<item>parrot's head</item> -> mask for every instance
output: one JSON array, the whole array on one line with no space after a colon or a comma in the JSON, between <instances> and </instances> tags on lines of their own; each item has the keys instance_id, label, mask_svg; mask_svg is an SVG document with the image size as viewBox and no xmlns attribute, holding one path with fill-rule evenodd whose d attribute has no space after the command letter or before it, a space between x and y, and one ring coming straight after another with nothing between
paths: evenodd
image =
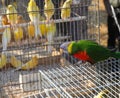
<instances>
[{"instance_id":1,"label":"parrot's head","mask_svg":"<svg viewBox=\"0 0 120 98\"><path fill-rule=\"evenodd\" d=\"M73 54L77 52L78 50L78 46L76 42L72 41L73 42L67 42L63 43L60 47L63 51L68 53L72 55Z\"/></svg>"}]
</instances>

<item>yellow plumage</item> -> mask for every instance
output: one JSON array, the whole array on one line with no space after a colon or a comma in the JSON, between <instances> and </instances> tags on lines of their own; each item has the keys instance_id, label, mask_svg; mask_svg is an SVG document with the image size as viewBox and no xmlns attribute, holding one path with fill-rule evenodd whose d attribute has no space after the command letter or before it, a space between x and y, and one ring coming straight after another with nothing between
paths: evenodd
<instances>
[{"instance_id":1,"label":"yellow plumage","mask_svg":"<svg viewBox=\"0 0 120 98\"><path fill-rule=\"evenodd\" d=\"M72 4L72 0L66 0L63 5L61 9L61 18L64 19L69 18L71 13L70 5Z\"/></svg>"},{"instance_id":2,"label":"yellow plumage","mask_svg":"<svg viewBox=\"0 0 120 98\"><path fill-rule=\"evenodd\" d=\"M29 26L28 24L28 35L30 39L35 36L35 29L34 25L30 24Z\"/></svg>"},{"instance_id":3,"label":"yellow plumage","mask_svg":"<svg viewBox=\"0 0 120 98\"><path fill-rule=\"evenodd\" d=\"M22 27L18 27L14 29L16 30L12 31L14 32L14 37L15 41L20 41L23 37L23 31Z\"/></svg>"},{"instance_id":4,"label":"yellow plumage","mask_svg":"<svg viewBox=\"0 0 120 98\"><path fill-rule=\"evenodd\" d=\"M23 63L14 56L11 56L10 62L13 67L17 68L21 66L22 66Z\"/></svg>"},{"instance_id":5,"label":"yellow plumage","mask_svg":"<svg viewBox=\"0 0 120 98\"><path fill-rule=\"evenodd\" d=\"M5 66L7 62L7 58L6 55L2 54L1 53L0 64L0 69L1 69Z\"/></svg>"},{"instance_id":6,"label":"yellow plumage","mask_svg":"<svg viewBox=\"0 0 120 98\"><path fill-rule=\"evenodd\" d=\"M14 56L12 56L10 62L14 68L15 67L18 71L20 69L25 70L32 69L36 67L38 63L38 59L37 56L32 57L32 59L26 63L24 64L22 64L24 63L19 60Z\"/></svg>"},{"instance_id":7,"label":"yellow plumage","mask_svg":"<svg viewBox=\"0 0 120 98\"><path fill-rule=\"evenodd\" d=\"M55 12L54 5L51 0L45 0L44 10L44 14L45 14L47 20L50 20L54 13Z\"/></svg>"},{"instance_id":8,"label":"yellow plumage","mask_svg":"<svg viewBox=\"0 0 120 98\"><path fill-rule=\"evenodd\" d=\"M35 27L35 37L38 38L38 36L41 36L41 34L39 26L39 21L40 17L39 10L38 6L37 6L35 1L34 0L30 0L28 4L27 12L28 12L30 20L31 20L31 23L32 21Z\"/></svg>"},{"instance_id":9,"label":"yellow plumage","mask_svg":"<svg viewBox=\"0 0 120 98\"><path fill-rule=\"evenodd\" d=\"M40 26L41 33L44 37L47 33L47 29L46 24L40 24L39 26Z\"/></svg>"},{"instance_id":10,"label":"yellow plumage","mask_svg":"<svg viewBox=\"0 0 120 98\"><path fill-rule=\"evenodd\" d=\"M22 65L21 69L26 70L35 68L38 64L38 58L39 57L35 56L33 57L32 58L32 59L23 65Z\"/></svg>"},{"instance_id":11,"label":"yellow plumage","mask_svg":"<svg viewBox=\"0 0 120 98\"><path fill-rule=\"evenodd\" d=\"M11 24L15 24L17 20L17 11L13 5L8 5L6 12L9 24L10 23Z\"/></svg>"},{"instance_id":12,"label":"yellow plumage","mask_svg":"<svg viewBox=\"0 0 120 98\"><path fill-rule=\"evenodd\" d=\"M94 98L109 98L105 96L110 92L106 89L104 90L102 90L99 94L98 92L98 96L97 94Z\"/></svg>"},{"instance_id":13,"label":"yellow plumage","mask_svg":"<svg viewBox=\"0 0 120 98\"><path fill-rule=\"evenodd\" d=\"M51 44L52 44L53 40L56 30L56 25L53 21L52 23L46 24L47 32L46 36L49 44ZM48 52L51 52L52 50L52 46L50 45L48 47Z\"/></svg>"}]
</instances>

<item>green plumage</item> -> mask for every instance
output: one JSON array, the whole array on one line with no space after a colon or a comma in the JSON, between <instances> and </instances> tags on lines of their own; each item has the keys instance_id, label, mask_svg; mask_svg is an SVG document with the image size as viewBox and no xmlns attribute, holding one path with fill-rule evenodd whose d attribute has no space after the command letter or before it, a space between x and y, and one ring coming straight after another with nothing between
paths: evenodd
<instances>
[{"instance_id":1,"label":"green plumage","mask_svg":"<svg viewBox=\"0 0 120 98\"><path fill-rule=\"evenodd\" d=\"M71 50L71 52L71 53L70 52L70 51L67 51L70 53L71 54L73 55L84 51L88 54L87 55L92 59L90 60L94 60L92 62L96 63L96 62L104 60L110 57L119 58L120 58L120 52L115 52L117 53L113 52L112 52L106 48L93 41L85 40L81 40L77 42L72 42L72 43L68 45L68 50L70 50ZM71 49L69 49L70 47Z\"/></svg>"}]
</instances>

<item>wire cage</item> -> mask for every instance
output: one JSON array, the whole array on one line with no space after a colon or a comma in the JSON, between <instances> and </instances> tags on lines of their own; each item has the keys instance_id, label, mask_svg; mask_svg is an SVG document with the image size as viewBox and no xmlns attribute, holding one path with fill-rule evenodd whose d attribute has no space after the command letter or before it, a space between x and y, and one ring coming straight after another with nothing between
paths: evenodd
<instances>
[{"instance_id":1,"label":"wire cage","mask_svg":"<svg viewBox=\"0 0 120 98\"><path fill-rule=\"evenodd\" d=\"M1 37L0 50L1 54L0 63L0 97L3 98L37 98L74 98L72 97L79 98L89 98L93 97L106 88L111 93L107 94L108 98L112 97L118 98L120 92L119 89L119 84L120 80L119 78L120 70L119 65L119 60L111 59L111 58L105 61L97 63L98 64L92 65L87 63L79 62L71 58L71 63L64 58L65 56L61 54L60 49L60 45L64 42L68 41L86 39L93 40L99 43L99 0L73 0L69 7L63 8L64 3L70 0L52 0L54 5L54 9L50 9L44 10L45 0L8 0L8 2L1 8L0 12L1 20L0 31ZM27 9L30 1L34 1L40 10L34 11L34 6L32 11L28 11ZM71 9L70 16L64 19L61 17L62 9ZM39 19L34 23L29 16L30 13L39 13ZM54 10L54 14L48 21L45 13ZM38 34L36 37L36 30L35 26L37 26L37 30L39 28L42 35ZM10 5L16 9L12 12L8 11ZM6 20L11 14L14 18L12 23L10 19ZM13 15L17 14L17 18ZM104 65L108 65L105 69ZM15 17L16 18L15 23L14 21Z\"/></svg>"},{"instance_id":2,"label":"wire cage","mask_svg":"<svg viewBox=\"0 0 120 98\"><path fill-rule=\"evenodd\" d=\"M120 61L113 58L110 58L106 60L93 65L86 63L79 62L74 65L64 66L66 67L60 67L39 71L42 78L41 78L43 82L41 84L41 89L45 89L43 90L45 94L43 95L40 94L42 93L39 93L31 95L28 95L24 98L45 98L46 95L46 97L55 98L101 98L99 97L108 98L119 98L120 88L120 77L119 79L120 73L120 67L119 65ZM113 66L115 70L113 73ZM97 67L101 66L100 67L102 68L95 68ZM55 93L55 92L57 92L57 97ZM105 66L105 65L109 65L110 66ZM37 97L37 96L41 96L42 97ZM114 62L114 67L113 65ZM101 95L104 94L103 96Z\"/></svg>"}]
</instances>

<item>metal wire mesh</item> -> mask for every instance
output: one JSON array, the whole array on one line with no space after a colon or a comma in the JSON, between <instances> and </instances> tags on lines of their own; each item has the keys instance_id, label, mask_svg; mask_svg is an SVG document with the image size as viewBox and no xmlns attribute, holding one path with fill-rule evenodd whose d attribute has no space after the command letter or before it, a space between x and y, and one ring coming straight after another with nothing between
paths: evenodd
<instances>
[{"instance_id":1,"label":"metal wire mesh","mask_svg":"<svg viewBox=\"0 0 120 98\"><path fill-rule=\"evenodd\" d=\"M88 64L89 63L81 64L77 65L77 64L73 66L74 65L59 68L49 69L51 70L40 71L41 75L45 78L46 78L47 82L54 86L58 86L56 88L56 90L61 91L61 94L68 96L68 98L92 98L94 97L103 90L106 89L108 89L109 93L105 95L108 96L104 98L118 98L120 93L120 77L119 79L120 73L120 60L117 60L113 58L109 58L109 59L98 63L94 65Z\"/></svg>"},{"instance_id":2,"label":"metal wire mesh","mask_svg":"<svg viewBox=\"0 0 120 98\"><path fill-rule=\"evenodd\" d=\"M3 68L0 68L0 92L1 90L0 96L1 98L5 97L10 97L14 98L19 97L23 97L29 94L30 96L34 94L34 97L36 93L39 97L41 93L41 97L47 97L49 92L50 96L56 96L54 97L61 96L61 97L72 96L68 94L65 94L69 92L65 91L61 94L62 90L58 88L58 90L55 88L58 86L48 83L48 79L44 77L42 77L38 74L38 70L43 70L45 67L45 69L54 68L62 66L69 65L69 62L65 61L60 62L63 57L62 58L60 51L59 52L60 46L59 48L60 44L66 41L74 40L87 39L94 40L98 42L99 40L99 5L98 7L99 1L97 0L94 1L90 0L73 0L73 2L71 5L71 14L70 18L65 19L61 19L61 7L65 1L66 0L52 0L55 6L55 12L52 18L53 19L48 22L50 23L54 22L56 26L56 30L53 39L52 43L48 42L48 40L46 36L44 34L41 38L40 35L36 40L35 36L31 38L29 37L28 32L28 27L33 23L30 23L29 12L27 12L27 8L29 0L16 0L17 9L17 13L10 13L13 14L17 14L22 17L22 24L21 22L16 24L11 25L7 24L3 24L2 16L7 15L11 15L6 13L7 6L5 6L0 3L0 54L5 53L7 58L7 62ZM15 40L14 34L14 30L11 30L11 39L8 45L7 44L7 49L3 51L2 38L3 33L5 29L10 27L11 29L19 27L22 27L23 31L23 38L18 41ZM40 10L39 12L42 17L45 18L44 11L44 0L35 0ZM27 63L30 65L29 61L34 62L33 58L38 57L38 62L35 67L31 68L27 67L24 69L22 69L22 66ZM11 64L11 60L12 56L14 59L14 57L19 61L15 65ZM39 21L40 25L44 24L48 24L49 23L45 20L46 21ZM48 46L52 46L52 52L48 53ZM5 0L8 4L13 4L11 3L15 0ZM49 91L44 91L44 89L46 89ZM8 32L5 33L8 34ZM20 34L17 35L20 36ZM19 62L21 61L22 63Z\"/></svg>"}]
</instances>

